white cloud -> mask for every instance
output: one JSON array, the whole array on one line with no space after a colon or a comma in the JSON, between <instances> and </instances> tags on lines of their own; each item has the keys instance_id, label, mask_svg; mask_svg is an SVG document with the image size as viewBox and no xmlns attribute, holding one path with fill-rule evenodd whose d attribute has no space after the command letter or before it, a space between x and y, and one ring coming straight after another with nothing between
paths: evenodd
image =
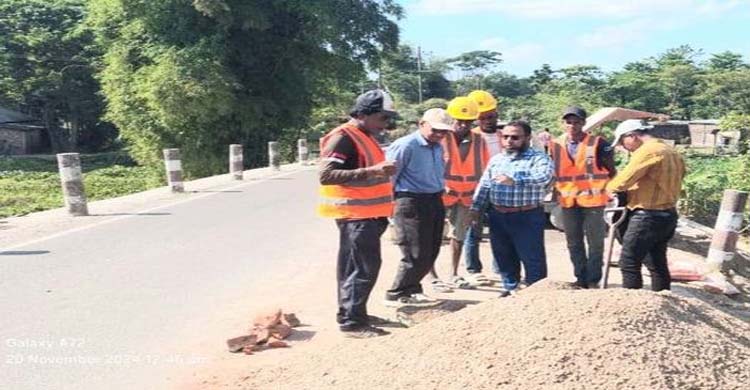
<instances>
[{"instance_id":1,"label":"white cloud","mask_svg":"<svg viewBox=\"0 0 750 390\"><path fill-rule=\"evenodd\" d=\"M589 49L614 48L626 46L633 43L644 42L660 32L665 31L674 30L689 24L688 20L667 20L652 18L640 18L617 24L608 25L597 28L590 32L580 35L575 38L576 43L581 47Z\"/></svg>"},{"instance_id":2,"label":"white cloud","mask_svg":"<svg viewBox=\"0 0 750 390\"><path fill-rule=\"evenodd\" d=\"M720 16L747 2L736 0L635 0L612 2L606 2L598 0L527 0L523 1L499 0L420 0L406 7L409 14L446 15L486 13L495 13L527 19L560 19L578 16L585 18L630 18L657 15L666 18L678 17L686 14Z\"/></svg>"},{"instance_id":3,"label":"white cloud","mask_svg":"<svg viewBox=\"0 0 750 390\"><path fill-rule=\"evenodd\" d=\"M513 44L504 38L496 37L480 40L479 49L497 51L502 53L503 63L509 63L520 64L533 62L537 63L541 57L544 51L544 46L540 44L528 42L525 43Z\"/></svg>"}]
</instances>

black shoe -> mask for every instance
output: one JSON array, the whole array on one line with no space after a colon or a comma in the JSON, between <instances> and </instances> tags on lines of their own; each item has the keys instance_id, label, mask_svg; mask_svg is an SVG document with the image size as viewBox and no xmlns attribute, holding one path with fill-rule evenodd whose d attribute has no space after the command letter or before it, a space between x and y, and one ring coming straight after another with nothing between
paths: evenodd
<instances>
[{"instance_id":1,"label":"black shoe","mask_svg":"<svg viewBox=\"0 0 750 390\"><path fill-rule=\"evenodd\" d=\"M346 337L351 338L360 339L376 337L383 336L390 334L390 332L384 330L373 326L360 326L362 327L349 328L341 329L342 334Z\"/></svg>"},{"instance_id":2,"label":"black shoe","mask_svg":"<svg viewBox=\"0 0 750 390\"><path fill-rule=\"evenodd\" d=\"M503 298L508 297L512 295L512 292L508 290L504 290L504 289L500 291L499 298Z\"/></svg>"},{"instance_id":3,"label":"black shoe","mask_svg":"<svg viewBox=\"0 0 750 390\"><path fill-rule=\"evenodd\" d=\"M382 327L405 327L404 324L397 320L393 320L386 318L368 315L368 319L369 325L373 326Z\"/></svg>"}]
</instances>

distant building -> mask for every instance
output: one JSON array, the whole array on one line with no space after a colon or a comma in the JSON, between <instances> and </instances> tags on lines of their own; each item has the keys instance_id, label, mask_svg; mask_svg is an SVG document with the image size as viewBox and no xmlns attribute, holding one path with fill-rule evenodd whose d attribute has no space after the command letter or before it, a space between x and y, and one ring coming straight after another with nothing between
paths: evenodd
<instances>
[{"instance_id":1,"label":"distant building","mask_svg":"<svg viewBox=\"0 0 750 390\"><path fill-rule=\"evenodd\" d=\"M43 137L44 127L39 122L28 116L15 111L0 107L0 155L12 155L29 154L39 152L43 147Z\"/></svg>"},{"instance_id":2,"label":"distant building","mask_svg":"<svg viewBox=\"0 0 750 390\"><path fill-rule=\"evenodd\" d=\"M736 151L739 142L740 130L732 130L722 131L719 127L719 120L708 119L710 120L698 120L684 121L672 120L664 122L652 122L654 129L650 132L655 136L667 140L672 140L677 145L687 145L691 147L702 148L715 148L730 152Z\"/></svg>"}]
</instances>

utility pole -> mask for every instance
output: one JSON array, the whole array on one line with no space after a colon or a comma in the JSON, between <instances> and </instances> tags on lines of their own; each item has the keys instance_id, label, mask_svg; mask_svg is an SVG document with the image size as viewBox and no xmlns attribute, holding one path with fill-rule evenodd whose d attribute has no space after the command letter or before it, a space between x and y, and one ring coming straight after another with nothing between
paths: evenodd
<instances>
[{"instance_id":1,"label":"utility pole","mask_svg":"<svg viewBox=\"0 0 750 390\"><path fill-rule=\"evenodd\" d=\"M422 86L421 65L421 48L419 45L417 48L417 64L418 86L418 103L421 104L423 99L422 90Z\"/></svg>"}]
</instances>

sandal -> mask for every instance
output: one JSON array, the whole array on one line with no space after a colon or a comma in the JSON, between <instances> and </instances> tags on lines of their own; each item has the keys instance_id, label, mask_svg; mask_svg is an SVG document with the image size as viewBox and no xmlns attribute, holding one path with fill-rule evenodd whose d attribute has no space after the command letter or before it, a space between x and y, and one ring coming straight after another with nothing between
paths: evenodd
<instances>
[{"instance_id":1,"label":"sandal","mask_svg":"<svg viewBox=\"0 0 750 390\"><path fill-rule=\"evenodd\" d=\"M449 285L439 279L434 279L436 280L431 281L431 286L433 291L437 293L448 293L453 292L453 288Z\"/></svg>"},{"instance_id":2,"label":"sandal","mask_svg":"<svg viewBox=\"0 0 750 390\"><path fill-rule=\"evenodd\" d=\"M474 274L468 274L467 278L469 282L472 286L488 286L492 284L492 281L491 281L484 275L480 273L476 273Z\"/></svg>"},{"instance_id":3,"label":"sandal","mask_svg":"<svg viewBox=\"0 0 750 390\"><path fill-rule=\"evenodd\" d=\"M452 283L455 288L462 289L473 289L476 288L470 284L467 280L460 276L454 276L452 279Z\"/></svg>"}]
</instances>

